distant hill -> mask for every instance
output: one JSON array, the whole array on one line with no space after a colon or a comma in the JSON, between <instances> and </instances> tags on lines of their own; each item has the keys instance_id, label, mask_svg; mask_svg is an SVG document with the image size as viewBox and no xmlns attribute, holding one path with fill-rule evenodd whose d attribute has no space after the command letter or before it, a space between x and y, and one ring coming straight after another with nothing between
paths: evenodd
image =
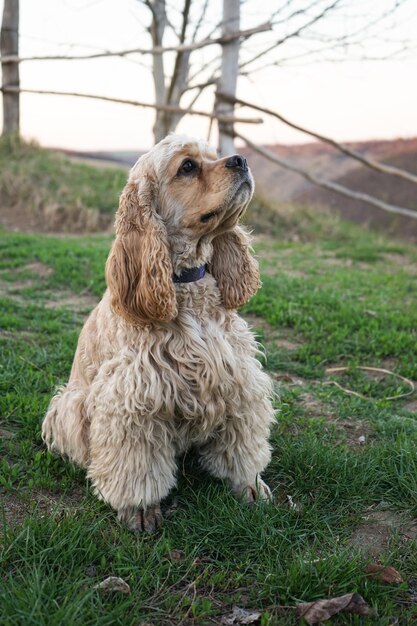
<instances>
[{"instance_id":1,"label":"distant hill","mask_svg":"<svg viewBox=\"0 0 417 626\"><path fill-rule=\"evenodd\" d=\"M417 241L417 220L390 214L364 203L346 198L312 184L297 174L275 165L249 149L242 150L247 157L255 177L258 192L267 200L280 203L287 202L325 207L337 212L347 219L361 223L366 223L381 230ZM399 178L376 172L328 146L319 142L297 146L272 145L267 147L273 152L324 178L341 184L354 190L362 191L391 203L417 210L417 186ZM388 163L417 174L417 138L382 141L371 141L346 144L361 154Z\"/></svg>"}]
</instances>

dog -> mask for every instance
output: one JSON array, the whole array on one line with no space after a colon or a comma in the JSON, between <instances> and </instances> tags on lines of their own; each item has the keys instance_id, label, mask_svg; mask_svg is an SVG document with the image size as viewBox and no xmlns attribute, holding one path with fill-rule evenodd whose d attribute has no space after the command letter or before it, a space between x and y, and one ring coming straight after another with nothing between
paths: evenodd
<instances>
[{"instance_id":1,"label":"dog","mask_svg":"<svg viewBox=\"0 0 417 626\"><path fill-rule=\"evenodd\" d=\"M238 223L252 196L255 184L246 159L238 154L220 159L205 142L171 134L140 158L131 171L121 197L115 221L116 236L106 263L107 292L88 318L80 335L68 384L62 387L52 399L42 425L42 437L50 450L56 451L85 469L97 495L118 512L118 518L133 530L153 532L162 522L160 503L176 484L176 458L191 447L197 449L202 466L213 475L228 482L233 492L249 502L270 497L270 490L260 476L270 460L269 433L274 418L271 381L256 357L259 348L246 322L236 312L259 288L259 267L251 252L249 236Z\"/></svg>"}]
</instances>

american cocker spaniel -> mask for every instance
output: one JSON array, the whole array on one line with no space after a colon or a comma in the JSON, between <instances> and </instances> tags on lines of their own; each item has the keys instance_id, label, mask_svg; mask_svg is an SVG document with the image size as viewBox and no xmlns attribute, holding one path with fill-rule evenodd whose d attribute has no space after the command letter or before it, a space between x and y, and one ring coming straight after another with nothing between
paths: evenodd
<instances>
[{"instance_id":1,"label":"american cocker spaniel","mask_svg":"<svg viewBox=\"0 0 417 626\"><path fill-rule=\"evenodd\" d=\"M50 449L57 451L86 469L97 495L111 505L131 529L153 531L161 522L160 502L176 484L176 457L192 446L197 448L203 467L213 475L229 482L232 491L249 501L270 496L269 489L259 476L270 460L269 432L273 417L271 382L256 357L258 346L246 323L236 312L259 288L258 264L251 255L248 234L237 224L253 194L254 182L245 158L239 155L218 159L215 151L204 142L171 134L138 160L121 195L115 223L116 235L106 265L107 291L85 323L78 342L69 382L53 397L43 423L43 438Z\"/></svg>"}]
</instances>

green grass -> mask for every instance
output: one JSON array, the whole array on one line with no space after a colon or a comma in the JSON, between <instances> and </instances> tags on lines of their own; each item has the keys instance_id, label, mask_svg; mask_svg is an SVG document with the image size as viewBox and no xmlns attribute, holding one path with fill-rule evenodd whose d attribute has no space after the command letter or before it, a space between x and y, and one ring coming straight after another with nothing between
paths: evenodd
<instances>
[{"instance_id":1,"label":"green grass","mask_svg":"<svg viewBox=\"0 0 417 626\"><path fill-rule=\"evenodd\" d=\"M417 380L417 311L415 289L415 250L321 214L274 216L274 239L262 237L255 247L263 269L263 288L244 309L266 351L266 366L277 381L279 411L272 437L273 459L265 475L274 492L275 504L246 507L232 497L223 484L202 474L193 455L180 463L179 486L167 503L171 513L156 536L136 536L118 524L114 512L91 496L82 471L44 451L39 426L54 388L67 380L78 335L87 311L104 288L103 269L111 238L105 236L60 238L0 232L0 430L0 492L5 503L0 541L0 624L10 626L174 624L216 624L237 605L262 611L261 624L297 624L294 608L296 603L358 591L374 609L378 617L337 616L331 623L348 624L412 624L417 617L417 607L409 591L416 584L417 553L415 540L404 537L403 529L417 513L417 415L409 397L387 402L386 397L408 391L408 387L391 376L378 380L355 370L332 379L369 398L352 397L329 383L325 367L362 365L386 368L411 379ZM403 520L374 557L352 546L351 537L367 515L394 512ZM363 573L367 561L377 559L400 570L406 581L402 586L383 586ZM131 585L131 595L102 596L93 586L109 575L121 576ZM291 495L298 508L289 507L287 495ZM363 432L367 436L364 446L357 442ZM173 550L181 551L178 559L172 557Z\"/></svg>"},{"instance_id":2,"label":"green grass","mask_svg":"<svg viewBox=\"0 0 417 626\"><path fill-rule=\"evenodd\" d=\"M60 153L40 148L36 144L24 142L12 136L0 138L0 202L2 206L25 210L29 213L40 213L51 210L71 215L87 209L95 210L104 215L109 214L107 220L117 207L119 194L125 183L127 175L126 170L116 167L108 167L98 168L66 158Z\"/></svg>"}]
</instances>

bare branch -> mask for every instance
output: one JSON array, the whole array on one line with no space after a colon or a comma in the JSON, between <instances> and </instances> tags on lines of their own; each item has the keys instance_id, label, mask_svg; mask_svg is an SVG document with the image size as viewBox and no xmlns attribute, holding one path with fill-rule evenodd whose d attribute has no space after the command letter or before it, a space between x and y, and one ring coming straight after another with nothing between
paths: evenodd
<instances>
[{"instance_id":1,"label":"bare branch","mask_svg":"<svg viewBox=\"0 0 417 626\"><path fill-rule=\"evenodd\" d=\"M179 102L179 100L187 82L187 79L189 71L189 64L190 52L178 51L176 55L175 63L169 86L167 98L167 102L171 102L175 94L175 100ZM180 37L180 44L184 44L189 17L189 13L191 4L191 0L184 0L184 6L182 16L182 23Z\"/></svg>"},{"instance_id":2,"label":"bare branch","mask_svg":"<svg viewBox=\"0 0 417 626\"><path fill-rule=\"evenodd\" d=\"M401 45L401 48L389 53L372 56L361 54L355 57L351 56L335 57L334 55L326 57L320 55L329 51L333 53L341 48L346 49L346 42L336 42L329 44L319 48L306 50L302 52L284 57L279 58L241 73L241 76L247 76L264 70L270 67L282 67L289 63L289 67L302 65L303 66L314 64L318 62L333 63L342 63L348 61L368 61L373 62L387 60L394 60L399 61L409 58L405 53L410 52L414 52L417 47L414 42L405 41L401 42L397 42L391 41L386 43ZM362 44L358 41L350 41L348 45L358 47ZM298 60L302 60L300 64L292 63Z\"/></svg>"},{"instance_id":3,"label":"bare branch","mask_svg":"<svg viewBox=\"0 0 417 626\"><path fill-rule=\"evenodd\" d=\"M416 184L417 184L417 175L411 173L396 167L378 162L373 159L364 156L349 147L330 138L305 128L288 120L287 118L271 110L225 94L219 94L223 99L245 106L272 116L278 119L285 124L303 133L313 137L335 148L339 151L369 167L379 172L395 176Z\"/></svg>"},{"instance_id":4,"label":"bare branch","mask_svg":"<svg viewBox=\"0 0 417 626\"><path fill-rule=\"evenodd\" d=\"M309 10L313 9L317 5L322 3L322 0L313 0L309 5L301 7L297 9L288 15L284 16L281 20L274 20L271 16L271 21L273 20L273 25L275 26L280 24L287 23L292 19L300 15L307 15ZM293 0L290 0L289 4L293 4ZM277 14L276 11L273 15Z\"/></svg>"},{"instance_id":5,"label":"bare branch","mask_svg":"<svg viewBox=\"0 0 417 626\"><path fill-rule=\"evenodd\" d=\"M11 86L0 88L2 93L24 93L48 95L77 97L100 100L122 104L124 104L168 112L186 114L199 116L217 119L225 123L240 123L260 124L264 121L259 118L244 118L225 116L219 116L215 114L204 111L167 105L160 105L125 99L121 99L104 96L74 92L65 92L45 90L22 89Z\"/></svg>"},{"instance_id":6,"label":"bare branch","mask_svg":"<svg viewBox=\"0 0 417 626\"><path fill-rule=\"evenodd\" d=\"M334 0L331 5L329 5L322 10L321 13L306 22L298 28L290 33L284 36L280 39L276 41L271 45L266 48L244 63L240 64L240 69L246 67L267 54L290 39L297 37L305 30L323 18L326 14L334 9L342 0Z\"/></svg>"},{"instance_id":7,"label":"bare branch","mask_svg":"<svg viewBox=\"0 0 417 626\"><path fill-rule=\"evenodd\" d=\"M213 45L229 43L238 39L246 39L256 34L272 30L272 25L269 21L256 27L220 36L216 38L205 38L199 42L187 44L181 44L177 46L156 46L152 48L136 48L111 52L104 52L92 54L75 56L56 55L44 56L23 57L13 56L5 56L0 58L0 63L11 63L42 60L53 61L61 60L65 61L72 60L88 60L116 56L123 57L132 54L144 54L161 55L167 52L190 52L194 50Z\"/></svg>"},{"instance_id":8,"label":"bare branch","mask_svg":"<svg viewBox=\"0 0 417 626\"><path fill-rule=\"evenodd\" d=\"M347 41L357 36L370 31L373 27L379 24L389 17L395 13L398 9L406 0L394 0L393 6L388 9L375 18L374 20L370 21L365 20L365 24L358 29L352 32L347 33L344 35L338 35L336 39L340 42L343 41ZM330 43L334 41L334 37L327 37L327 38L320 34L315 35L311 33L309 38L318 40L324 43ZM383 32L385 32L385 28Z\"/></svg>"},{"instance_id":9,"label":"bare branch","mask_svg":"<svg viewBox=\"0 0 417 626\"><path fill-rule=\"evenodd\" d=\"M208 6L209 0L205 0L198 20L196 23L192 36L191 41L195 42L199 31L203 22Z\"/></svg>"},{"instance_id":10,"label":"bare branch","mask_svg":"<svg viewBox=\"0 0 417 626\"><path fill-rule=\"evenodd\" d=\"M216 56L200 66L194 73L189 76L189 86L184 91L190 90L196 88L192 84L195 79L202 74L212 66L217 64L215 68L212 71L211 76L213 76L217 73L220 68L221 59L221 55L216 55ZM199 84L196 85L198 88Z\"/></svg>"},{"instance_id":11,"label":"bare branch","mask_svg":"<svg viewBox=\"0 0 417 626\"><path fill-rule=\"evenodd\" d=\"M282 158L277 156L265 148L255 144L237 131L233 134L244 141L249 147L269 160L283 167L299 174L311 183L335 192L352 199L359 200L370 205L375 206L383 210L391 213L398 214L417 219L417 212L409 209L392 205L367 194L366 193L354 191L337 183L321 178L310 172Z\"/></svg>"}]
</instances>

